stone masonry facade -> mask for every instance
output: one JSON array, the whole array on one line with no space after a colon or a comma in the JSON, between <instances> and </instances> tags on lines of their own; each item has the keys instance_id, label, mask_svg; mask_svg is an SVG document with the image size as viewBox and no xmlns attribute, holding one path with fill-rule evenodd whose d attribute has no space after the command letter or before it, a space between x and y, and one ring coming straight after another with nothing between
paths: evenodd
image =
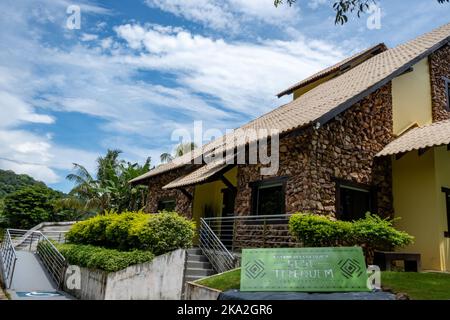
<instances>
[{"instance_id":1,"label":"stone masonry facade","mask_svg":"<svg viewBox=\"0 0 450 320\"><path fill-rule=\"evenodd\" d=\"M148 185L149 196L147 201L146 212L151 213L156 213L158 208L158 201L169 199L174 199L176 203L175 211L181 213L188 218L192 218L192 201L184 194L178 190L163 190L162 187L182 176L184 176L196 169L191 166L185 166L187 167L177 169L151 178ZM187 187L186 191L193 195L194 187Z\"/></svg>"},{"instance_id":2,"label":"stone masonry facade","mask_svg":"<svg viewBox=\"0 0 450 320\"><path fill-rule=\"evenodd\" d=\"M392 184L390 159L378 160L374 156L385 147L393 138L392 102L391 87L389 83L329 122L319 129L310 128L298 135L280 139L280 169L277 176L288 178L286 188L286 213L305 212L310 212L335 216L336 208L336 178L352 182L376 187L378 213L382 216L392 216L393 212L392 201ZM239 165L238 188L235 207L235 212L239 215L248 215L251 211L251 198L252 192L249 182L263 180L271 177L260 176L260 166Z\"/></svg>"},{"instance_id":3,"label":"stone masonry facade","mask_svg":"<svg viewBox=\"0 0 450 320\"><path fill-rule=\"evenodd\" d=\"M432 54L429 59L431 80L432 99L433 117L433 121L436 122L450 119L450 113L447 109L448 104L448 100L444 78L450 79L450 46L446 45L441 49Z\"/></svg>"}]
</instances>

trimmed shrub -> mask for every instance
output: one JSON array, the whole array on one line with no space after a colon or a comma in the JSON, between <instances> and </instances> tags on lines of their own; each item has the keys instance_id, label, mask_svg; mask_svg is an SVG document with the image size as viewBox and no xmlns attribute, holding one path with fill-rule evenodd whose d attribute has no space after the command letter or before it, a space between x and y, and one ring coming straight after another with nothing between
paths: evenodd
<instances>
[{"instance_id":1,"label":"trimmed shrub","mask_svg":"<svg viewBox=\"0 0 450 320\"><path fill-rule=\"evenodd\" d=\"M116 214L105 214L96 216L84 221L78 222L72 226L70 230L66 233L66 240L71 243L91 245L108 246L108 243L106 237L106 229L113 220Z\"/></svg>"},{"instance_id":2,"label":"trimmed shrub","mask_svg":"<svg viewBox=\"0 0 450 320\"><path fill-rule=\"evenodd\" d=\"M348 237L351 232L351 223L342 221L333 221L325 216L310 214L295 214L290 218L289 225L290 233L294 236L304 245L308 247L329 247L343 245L349 241Z\"/></svg>"},{"instance_id":3,"label":"trimmed shrub","mask_svg":"<svg viewBox=\"0 0 450 320\"><path fill-rule=\"evenodd\" d=\"M365 250L366 256L369 260L373 257L373 250L382 250L387 251L406 246L412 243L414 238L405 232L397 230L393 227L393 220L383 219L376 215L372 215L368 213L365 218L351 222L338 221L334 221L327 217L323 216L307 214L296 214L291 217L289 223L290 233L306 246L313 247L336 246L361 246Z\"/></svg>"},{"instance_id":4,"label":"trimmed shrub","mask_svg":"<svg viewBox=\"0 0 450 320\"><path fill-rule=\"evenodd\" d=\"M172 212L162 212L159 214L153 215L151 219L144 221L141 220L134 223L130 232L131 237L135 237L138 241L140 249L150 250L157 255L180 248L188 248L192 246L192 241L195 234L195 224L185 218L180 216L176 213Z\"/></svg>"},{"instance_id":5,"label":"trimmed shrub","mask_svg":"<svg viewBox=\"0 0 450 320\"><path fill-rule=\"evenodd\" d=\"M66 258L69 264L77 265L81 267L85 267L91 269L97 269L112 272L118 271L128 267L129 266L146 262L153 260L154 256L151 252L139 250L130 251L126 252L89 245L63 244L58 244L57 246L62 255Z\"/></svg>"},{"instance_id":6,"label":"trimmed shrub","mask_svg":"<svg viewBox=\"0 0 450 320\"><path fill-rule=\"evenodd\" d=\"M115 214L111 216L111 219L107 225L105 231L106 245L109 247L117 248L121 250L127 250L139 247L139 243L136 241L135 237L131 236L129 231L135 223L144 222L144 223L150 219L151 219L151 216L142 212L126 212L119 214Z\"/></svg>"},{"instance_id":7,"label":"trimmed shrub","mask_svg":"<svg viewBox=\"0 0 450 320\"><path fill-rule=\"evenodd\" d=\"M174 212L165 212L151 215L140 212L126 212L122 214L110 213L103 216L98 216L75 224L67 234L65 239L70 243L88 245L92 245L123 250L139 249L148 250L158 255L181 248L187 248L191 246L195 232L195 224Z\"/></svg>"}]
</instances>

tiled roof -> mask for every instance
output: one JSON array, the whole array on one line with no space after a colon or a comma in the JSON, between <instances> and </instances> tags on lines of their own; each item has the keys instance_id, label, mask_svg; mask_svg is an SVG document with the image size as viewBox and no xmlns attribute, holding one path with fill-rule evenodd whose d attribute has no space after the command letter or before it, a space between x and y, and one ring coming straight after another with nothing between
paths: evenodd
<instances>
[{"instance_id":1,"label":"tiled roof","mask_svg":"<svg viewBox=\"0 0 450 320\"><path fill-rule=\"evenodd\" d=\"M183 177L181 177L164 186L163 189L172 189L184 187L204 182L209 178L224 169L228 166L224 160L220 161L213 162L201 167L195 171Z\"/></svg>"},{"instance_id":2,"label":"tiled roof","mask_svg":"<svg viewBox=\"0 0 450 320\"><path fill-rule=\"evenodd\" d=\"M339 76L328 81L307 92L295 100L272 111L248 123L229 135L238 137L241 133L240 129L268 129L266 130L277 129L280 134L289 132L301 127L315 123L324 124L362 99L374 92L397 76L407 71L410 67L447 43L450 36L450 24L445 25L404 44L388 50L379 54ZM193 158L205 153L223 148L224 136L178 159L176 164L172 163L162 165L146 174L133 180L133 182L138 182L148 178L179 167L190 162Z\"/></svg>"},{"instance_id":3,"label":"tiled roof","mask_svg":"<svg viewBox=\"0 0 450 320\"><path fill-rule=\"evenodd\" d=\"M281 97L287 94L290 94L295 91L322 78L326 77L338 71L344 71L347 67L360 60L368 59L373 55L379 52L386 51L388 49L384 43L381 43L364 50L341 61L334 65L322 70L303 80L299 82L285 90L276 95L279 97Z\"/></svg>"},{"instance_id":4,"label":"tiled roof","mask_svg":"<svg viewBox=\"0 0 450 320\"><path fill-rule=\"evenodd\" d=\"M450 144L450 120L438 122L425 126L412 129L390 143L383 150L377 154L378 157L403 153L415 150L423 149L431 147Z\"/></svg>"}]
</instances>

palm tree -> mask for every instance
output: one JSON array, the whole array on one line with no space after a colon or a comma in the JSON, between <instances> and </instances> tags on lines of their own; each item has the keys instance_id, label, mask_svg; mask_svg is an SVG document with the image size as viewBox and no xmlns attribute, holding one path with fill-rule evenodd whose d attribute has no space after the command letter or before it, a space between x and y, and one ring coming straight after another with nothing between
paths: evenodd
<instances>
[{"instance_id":1,"label":"palm tree","mask_svg":"<svg viewBox=\"0 0 450 320\"><path fill-rule=\"evenodd\" d=\"M176 146L172 156L170 153L164 153L160 155L160 159L162 163L166 163L171 161L175 158L180 157L198 147L196 145L194 142L189 142L183 143L183 142Z\"/></svg>"},{"instance_id":2,"label":"palm tree","mask_svg":"<svg viewBox=\"0 0 450 320\"><path fill-rule=\"evenodd\" d=\"M67 208L73 208L80 211L89 212L93 211L102 213L106 210L114 210L119 212L125 210L138 210L144 207L147 194L147 190L145 186L132 186L127 182L149 171L150 167L151 159L147 158L146 162L142 166L137 163L126 162L119 159L120 150L108 150L106 156L97 158L97 168L96 179L91 175L86 168L79 164L74 164L74 173L68 174L67 179L75 183L74 187L69 194L70 197L61 201L59 206Z\"/></svg>"}]
</instances>

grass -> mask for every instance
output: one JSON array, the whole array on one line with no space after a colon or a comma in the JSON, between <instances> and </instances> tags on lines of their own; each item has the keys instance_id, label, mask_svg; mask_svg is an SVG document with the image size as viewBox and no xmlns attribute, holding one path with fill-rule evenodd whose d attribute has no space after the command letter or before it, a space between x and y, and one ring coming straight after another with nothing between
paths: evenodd
<instances>
[{"instance_id":1,"label":"grass","mask_svg":"<svg viewBox=\"0 0 450 320\"><path fill-rule=\"evenodd\" d=\"M204 279L195 282L196 283L207 287L216 289L222 291L226 291L232 289L240 289L240 275L241 269L239 268L220 274Z\"/></svg>"},{"instance_id":2,"label":"grass","mask_svg":"<svg viewBox=\"0 0 450 320\"><path fill-rule=\"evenodd\" d=\"M412 300L450 300L450 274L434 273L420 273L398 272L382 272L382 287L391 289L395 293L407 293ZM240 288L240 269L236 269L228 272L217 275L197 281L195 282L201 285L223 291Z\"/></svg>"},{"instance_id":3,"label":"grass","mask_svg":"<svg viewBox=\"0 0 450 320\"><path fill-rule=\"evenodd\" d=\"M381 280L382 286L391 289L396 293L402 292L403 293L407 293L412 300L450 300L450 274L434 273L420 273L398 272L383 272Z\"/></svg>"}]
</instances>

